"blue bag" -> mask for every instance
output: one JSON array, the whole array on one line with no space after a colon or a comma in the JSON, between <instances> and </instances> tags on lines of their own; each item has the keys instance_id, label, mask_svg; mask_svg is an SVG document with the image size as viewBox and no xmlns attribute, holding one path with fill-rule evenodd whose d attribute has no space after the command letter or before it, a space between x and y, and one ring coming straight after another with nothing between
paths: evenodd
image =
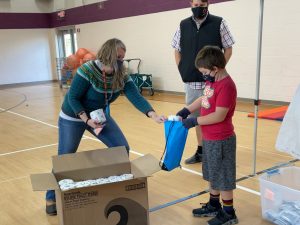
<instances>
[{"instance_id":1,"label":"blue bag","mask_svg":"<svg viewBox=\"0 0 300 225\"><path fill-rule=\"evenodd\" d=\"M163 170L170 171L180 166L180 163L184 149L188 132L188 129L184 127L182 122L180 121L165 121L164 123L166 144L164 152L162 158L161 156L161 161L160 165Z\"/></svg>"}]
</instances>

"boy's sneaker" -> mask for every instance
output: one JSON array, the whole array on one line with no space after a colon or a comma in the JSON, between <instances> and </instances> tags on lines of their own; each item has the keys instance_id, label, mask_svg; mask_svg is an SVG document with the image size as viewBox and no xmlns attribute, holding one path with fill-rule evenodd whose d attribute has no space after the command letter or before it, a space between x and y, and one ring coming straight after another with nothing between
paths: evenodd
<instances>
[{"instance_id":1,"label":"boy's sneaker","mask_svg":"<svg viewBox=\"0 0 300 225\"><path fill-rule=\"evenodd\" d=\"M234 210L232 215L227 213L222 209L220 209L215 217L207 222L207 225L230 225L237 224L238 222L238 220L236 216L235 211Z\"/></svg>"},{"instance_id":2,"label":"boy's sneaker","mask_svg":"<svg viewBox=\"0 0 300 225\"><path fill-rule=\"evenodd\" d=\"M194 209L193 211L193 215L196 217L212 217L216 216L218 212L221 208L221 204L219 207L216 207L212 206L209 202L205 204L201 204L204 205L200 208Z\"/></svg>"}]
</instances>

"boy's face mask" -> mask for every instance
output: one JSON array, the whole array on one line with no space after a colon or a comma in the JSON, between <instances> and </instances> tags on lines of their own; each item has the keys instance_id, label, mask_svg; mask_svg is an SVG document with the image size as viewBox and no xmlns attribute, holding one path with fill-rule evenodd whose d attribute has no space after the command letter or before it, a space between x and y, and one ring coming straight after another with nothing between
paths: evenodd
<instances>
[{"instance_id":1,"label":"boy's face mask","mask_svg":"<svg viewBox=\"0 0 300 225\"><path fill-rule=\"evenodd\" d=\"M208 8L207 6L205 7L198 6L200 7L194 7L191 9L193 13L193 16L198 19L204 19L206 16L208 12Z\"/></svg>"},{"instance_id":2,"label":"boy's face mask","mask_svg":"<svg viewBox=\"0 0 300 225\"><path fill-rule=\"evenodd\" d=\"M210 73L204 75L203 73L203 79L206 81L210 81L208 82L214 83L215 81L215 76L211 76L211 72L213 71L208 72Z\"/></svg>"}]
</instances>

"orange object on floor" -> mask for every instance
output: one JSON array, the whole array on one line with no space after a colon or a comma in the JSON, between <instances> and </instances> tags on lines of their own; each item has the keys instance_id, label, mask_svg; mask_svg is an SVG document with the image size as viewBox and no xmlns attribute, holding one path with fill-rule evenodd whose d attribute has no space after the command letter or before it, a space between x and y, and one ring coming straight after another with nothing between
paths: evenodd
<instances>
[{"instance_id":1,"label":"orange object on floor","mask_svg":"<svg viewBox=\"0 0 300 225\"><path fill-rule=\"evenodd\" d=\"M288 108L288 106L282 106L280 107L276 107L278 108L271 109L260 111L258 113L258 118L268 119L273 120L282 121L285 114ZM254 113L250 113L249 112L248 117L254 117Z\"/></svg>"}]
</instances>

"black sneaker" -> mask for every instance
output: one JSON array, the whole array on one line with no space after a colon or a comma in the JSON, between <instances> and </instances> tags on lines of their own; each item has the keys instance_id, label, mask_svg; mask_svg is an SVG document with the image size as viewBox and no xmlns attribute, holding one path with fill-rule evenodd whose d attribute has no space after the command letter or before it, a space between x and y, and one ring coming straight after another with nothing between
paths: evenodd
<instances>
[{"instance_id":1,"label":"black sneaker","mask_svg":"<svg viewBox=\"0 0 300 225\"><path fill-rule=\"evenodd\" d=\"M233 211L233 214L229 214L227 213L222 209L220 209L215 217L207 222L207 225L230 225L237 224L238 222L238 220L236 216L235 211Z\"/></svg>"},{"instance_id":2,"label":"black sneaker","mask_svg":"<svg viewBox=\"0 0 300 225\"><path fill-rule=\"evenodd\" d=\"M196 217L212 217L216 216L218 212L221 208L221 204L219 207L215 207L211 205L210 204L209 202L201 205L204 205L200 208L194 209L193 211L193 215Z\"/></svg>"},{"instance_id":3,"label":"black sneaker","mask_svg":"<svg viewBox=\"0 0 300 225\"><path fill-rule=\"evenodd\" d=\"M202 154L200 154L196 152L194 155L189 158L185 160L185 164L193 164L202 162Z\"/></svg>"},{"instance_id":4,"label":"black sneaker","mask_svg":"<svg viewBox=\"0 0 300 225\"><path fill-rule=\"evenodd\" d=\"M50 205L46 205L46 211L47 215L52 216L58 215L57 214L56 203Z\"/></svg>"}]
</instances>

